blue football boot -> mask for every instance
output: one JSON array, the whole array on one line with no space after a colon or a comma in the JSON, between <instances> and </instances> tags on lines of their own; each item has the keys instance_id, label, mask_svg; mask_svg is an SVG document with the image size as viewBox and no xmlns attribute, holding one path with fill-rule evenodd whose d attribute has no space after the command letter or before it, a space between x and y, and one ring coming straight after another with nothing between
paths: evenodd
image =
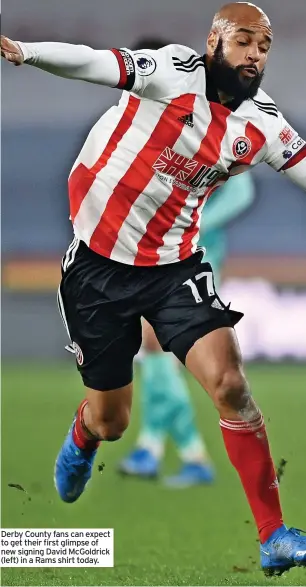
<instances>
[{"instance_id":1,"label":"blue football boot","mask_svg":"<svg viewBox=\"0 0 306 587\"><path fill-rule=\"evenodd\" d=\"M260 547L261 565L266 576L281 575L286 571L293 567L306 567L306 536L301 535L302 530L298 530L294 528L287 529L286 525L283 525L273 533L269 539Z\"/></svg>"},{"instance_id":2,"label":"blue football boot","mask_svg":"<svg viewBox=\"0 0 306 587\"><path fill-rule=\"evenodd\" d=\"M185 488L197 485L206 484L211 484L215 478L215 474L213 468L210 464L204 463L184 463L181 468L177 475L163 478L163 482L167 487L176 489Z\"/></svg>"},{"instance_id":3,"label":"blue football boot","mask_svg":"<svg viewBox=\"0 0 306 587\"><path fill-rule=\"evenodd\" d=\"M90 451L86 451L78 448L74 442L72 433L76 418L76 416L58 455L56 460L54 478L55 486L62 500L69 503L76 501L84 491L85 487L91 476L93 463L97 450Z\"/></svg>"},{"instance_id":4,"label":"blue football boot","mask_svg":"<svg viewBox=\"0 0 306 587\"><path fill-rule=\"evenodd\" d=\"M130 476L134 476L141 477L147 479L152 479L157 477L158 475L159 462L157 458L153 456L151 452L146 449L142 448L135 448L126 458L122 460L118 467L118 472L123 475Z\"/></svg>"}]
</instances>

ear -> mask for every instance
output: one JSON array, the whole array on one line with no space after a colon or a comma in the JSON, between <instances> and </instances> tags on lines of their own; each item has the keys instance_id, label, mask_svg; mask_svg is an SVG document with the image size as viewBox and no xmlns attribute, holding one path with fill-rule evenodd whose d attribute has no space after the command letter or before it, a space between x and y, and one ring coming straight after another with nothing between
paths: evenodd
<instances>
[{"instance_id":1,"label":"ear","mask_svg":"<svg viewBox=\"0 0 306 587\"><path fill-rule=\"evenodd\" d=\"M207 53L210 57L211 56L213 55L218 44L218 40L219 40L218 34L214 31L210 31L207 41Z\"/></svg>"}]
</instances>

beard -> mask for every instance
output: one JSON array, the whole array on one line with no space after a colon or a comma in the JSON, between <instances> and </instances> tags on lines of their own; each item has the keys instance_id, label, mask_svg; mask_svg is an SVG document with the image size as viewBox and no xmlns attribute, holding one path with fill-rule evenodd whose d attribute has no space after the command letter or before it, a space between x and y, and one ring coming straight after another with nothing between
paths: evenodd
<instances>
[{"instance_id":1,"label":"beard","mask_svg":"<svg viewBox=\"0 0 306 587\"><path fill-rule=\"evenodd\" d=\"M241 65L234 67L226 60L223 50L223 42L220 38L211 61L210 73L218 90L223 92L236 100L241 101L251 99L256 95L264 77L264 71L257 73L255 77L247 77L242 74L246 66Z\"/></svg>"}]
</instances>

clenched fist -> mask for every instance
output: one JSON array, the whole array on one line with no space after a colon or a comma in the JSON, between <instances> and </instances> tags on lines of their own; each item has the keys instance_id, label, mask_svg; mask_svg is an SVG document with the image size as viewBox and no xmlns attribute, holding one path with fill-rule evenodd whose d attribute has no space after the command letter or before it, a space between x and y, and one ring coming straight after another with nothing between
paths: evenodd
<instances>
[{"instance_id":1,"label":"clenched fist","mask_svg":"<svg viewBox=\"0 0 306 587\"><path fill-rule=\"evenodd\" d=\"M23 54L18 44L5 36L1 35L1 56L7 60L13 63L17 66L22 64L24 60Z\"/></svg>"}]
</instances>

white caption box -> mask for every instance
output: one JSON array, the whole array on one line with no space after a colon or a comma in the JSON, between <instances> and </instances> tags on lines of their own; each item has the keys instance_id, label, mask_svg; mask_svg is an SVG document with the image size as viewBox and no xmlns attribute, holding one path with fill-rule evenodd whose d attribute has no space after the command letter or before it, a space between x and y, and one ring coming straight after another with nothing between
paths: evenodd
<instances>
[{"instance_id":1,"label":"white caption box","mask_svg":"<svg viewBox=\"0 0 306 587\"><path fill-rule=\"evenodd\" d=\"M114 567L114 529L85 529L1 529L1 567Z\"/></svg>"}]
</instances>

